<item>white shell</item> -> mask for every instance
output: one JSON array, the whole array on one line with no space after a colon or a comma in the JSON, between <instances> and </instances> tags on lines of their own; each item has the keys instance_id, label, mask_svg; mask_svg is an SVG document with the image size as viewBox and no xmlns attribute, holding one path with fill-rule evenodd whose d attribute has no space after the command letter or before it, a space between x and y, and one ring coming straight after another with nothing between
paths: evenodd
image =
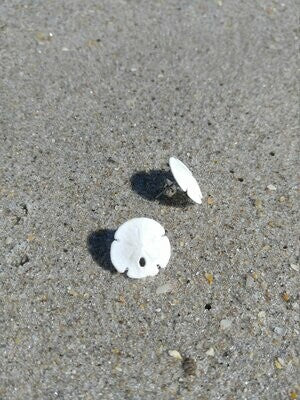
<instances>
[{"instance_id":1,"label":"white shell","mask_svg":"<svg viewBox=\"0 0 300 400\"><path fill-rule=\"evenodd\" d=\"M189 169L179 160L173 157L169 158L169 164L173 175L176 181L182 190L187 193L187 194L195 203L202 204L202 194L199 186L196 180Z\"/></svg>"},{"instance_id":2,"label":"white shell","mask_svg":"<svg viewBox=\"0 0 300 400\"><path fill-rule=\"evenodd\" d=\"M127 275L131 278L143 278L149 276L155 276L159 271L159 267L165 268L170 258L171 252L171 248L169 240L165 234L165 230L159 223L152 219L146 218L134 218L121 225L115 233L114 240L111 245L110 254L112 263L118 272L122 273L128 270Z\"/></svg>"}]
</instances>

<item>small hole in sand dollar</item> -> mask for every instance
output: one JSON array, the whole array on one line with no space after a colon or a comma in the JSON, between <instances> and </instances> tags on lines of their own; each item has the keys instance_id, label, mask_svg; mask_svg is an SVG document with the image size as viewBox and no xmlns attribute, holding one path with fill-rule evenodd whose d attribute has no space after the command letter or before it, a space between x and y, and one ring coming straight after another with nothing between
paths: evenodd
<instances>
[{"instance_id":1,"label":"small hole in sand dollar","mask_svg":"<svg viewBox=\"0 0 300 400\"><path fill-rule=\"evenodd\" d=\"M142 267L144 267L146 265L146 261L144 257L141 257L139 261L139 265Z\"/></svg>"}]
</instances>

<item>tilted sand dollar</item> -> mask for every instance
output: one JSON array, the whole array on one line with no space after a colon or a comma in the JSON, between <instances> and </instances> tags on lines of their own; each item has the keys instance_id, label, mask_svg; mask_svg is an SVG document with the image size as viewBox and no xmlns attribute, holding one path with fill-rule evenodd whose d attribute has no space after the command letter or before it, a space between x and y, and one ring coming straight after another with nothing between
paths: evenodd
<instances>
[{"instance_id":1,"label":"tilted sand dollar","mask_svg":"<svg viewBox=\"0 0 300 400\"><path fill-rule=\"evenodd\" d=\"M199 186L196 180L190 170L179 160L173 157L172 156L169 160L170 169L177 183L182 190L187 193L188 197L192 199L195 203L202 204L202 194Z\"/></svg>"}]
</instances>

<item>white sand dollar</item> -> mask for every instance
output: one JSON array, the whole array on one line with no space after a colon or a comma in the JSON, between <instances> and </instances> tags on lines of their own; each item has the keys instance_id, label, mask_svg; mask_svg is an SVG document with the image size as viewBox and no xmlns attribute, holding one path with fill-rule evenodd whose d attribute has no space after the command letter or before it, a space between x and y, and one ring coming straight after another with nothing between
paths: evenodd
<instances>
[{"instance_id":1,"label":"white sand dollar","mask_svg":"<svg viewBox=\"0 0 300 400\"><path fill-rule=\"evenodd\" d=\"M152 219L146 218L134 218L126 222L119 227L115 233L114 240L111 245L110 254L112 263L119 273L123 273L127 270L128 277L137 279L149 276L154 276L159 272L159 268L165 268L170 258L171 252L171 248L169 240L165 233L164 229L159 223Z\"/></svg>"},{"instance_id":2,"label":"white sand dollar","mask_svg":"<svg viewBox=\"0 0 300 400\"><path fill-rule=\"evenodd\" d=\"M170 168L175 180L182 190L187 193L187 194L195 203L202 204L202 194L199 186L196 180L189 169L179 160L173 157L170 157L169 162Z\"/></svg>"}]
</instances>

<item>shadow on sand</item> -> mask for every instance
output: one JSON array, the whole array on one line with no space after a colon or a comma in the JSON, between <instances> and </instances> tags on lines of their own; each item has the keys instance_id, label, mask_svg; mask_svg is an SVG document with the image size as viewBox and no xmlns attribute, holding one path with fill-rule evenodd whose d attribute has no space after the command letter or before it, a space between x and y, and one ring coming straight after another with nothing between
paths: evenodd
<instances>
[{"instance_id":1,"label":"shadow on sand","mask_svg":"<svg viewBox=\"0 0 300 400\"><path fill-rule=\"evenodd\" d=\"M110 260L110 250L111 244L114 239L115 230L105 229L101 229L90 233L87 239L87 246L90 253L93 259L100 267L113 273L117 273L117 272Z\"/></svg>"},{"instance_id":2,"label":"shadow on sand","mask_svg":"<svg viewBox=\"0 0 300 400\"><path fill-rule=\"evenodd\" d=\"M152 201L156 201L163 205L171 206L172 207L185 208L193 204L185 193L179 190L178 189L174 195L170 196L163 192L165 186L168 181L173 183L175 182L171 172L162 170L152 170L148 171L140 171L132 175L130 180L132 189L135 192L145 199Z\"/></svg>"}]
</instances>

